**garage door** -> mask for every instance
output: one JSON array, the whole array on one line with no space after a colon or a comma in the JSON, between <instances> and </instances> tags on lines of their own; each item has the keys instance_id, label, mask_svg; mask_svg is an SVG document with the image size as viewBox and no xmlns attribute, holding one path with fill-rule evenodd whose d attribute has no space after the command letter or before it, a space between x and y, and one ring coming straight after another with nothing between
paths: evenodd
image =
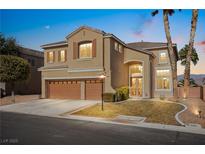
<instances>
[{"instance_id":1,"label":"garage door","mask_svg":"<svg viewBox=\"0 0 205 154\"><path fill-rule=\"evenodd\" d=\"M92 81L86 81L85 88L85 99L90 100L99 100L101 99L102 91L102 84L101 82L96 80L97 81L93 80L90 80Z\"/></svg>"},{"instance_id":2,"label":"garage door","mask_svg":"<svg viewBox=\"0 0 205 154\"><path fill-rule=\"evenodd\" d=\"M65 99L79 99L81 98L80 93L81 95L80 89L81 85L80 87L80 82L78 81L48 81L48 98L52 98L56 99L54 98Z\"/></svg>"}]
</instances>

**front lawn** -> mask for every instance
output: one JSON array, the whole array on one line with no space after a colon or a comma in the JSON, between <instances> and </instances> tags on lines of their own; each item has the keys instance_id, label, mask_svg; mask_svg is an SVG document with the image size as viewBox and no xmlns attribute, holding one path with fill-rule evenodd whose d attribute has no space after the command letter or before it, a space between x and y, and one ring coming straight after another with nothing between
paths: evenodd
<instances>
[{"instance_id":1,"label":"front lawn","mask_svg":"<svg viewBox=\"0 0 205 154\"><path fill-rule=\"evenodd\" d=\"M160 123L163 124L179 125L175 119L175 114L184 108L183 107L183 106L173 103L160 102L152 101L125 101L127 102L121 104L113 103L105 103L104 106L104 111L101 111L101 104L99 104L74 113L72 114L77 115L90 116L106 118L114 118L119 115L139 116L146 117L146 122Z\"/></svg>"}]
</instances>

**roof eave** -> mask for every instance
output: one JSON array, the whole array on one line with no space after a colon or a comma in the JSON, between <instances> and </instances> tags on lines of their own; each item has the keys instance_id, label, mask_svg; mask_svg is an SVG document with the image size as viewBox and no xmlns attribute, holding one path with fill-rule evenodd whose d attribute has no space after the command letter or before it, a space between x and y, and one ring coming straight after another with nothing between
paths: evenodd
<instances>
[{"instance_id":1,"label":"roof eave","mask_svg":"<svg viewBox=\"0 0 205 154\"><path fill-rule=\"evenodd\" d=\"M63 43L59 44L55 44L51 45L47 44L49 45L45 45L39 46L44 49L46 48L55 47L61 46L68 45L68 43Z\"/></svg>"}]
</instances>

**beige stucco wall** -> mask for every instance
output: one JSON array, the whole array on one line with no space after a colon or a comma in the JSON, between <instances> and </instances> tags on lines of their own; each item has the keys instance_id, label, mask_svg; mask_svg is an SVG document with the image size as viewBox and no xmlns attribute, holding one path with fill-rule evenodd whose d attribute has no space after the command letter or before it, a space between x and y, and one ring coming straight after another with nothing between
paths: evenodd
<instances>
[{"instance_id":1,"label":"beige stucco wall","mask_svg":"<svg viewBox=\"0 0 205 154\"><path fill-rule=\"evenodd\" d=\"M47 60L46 58L44 62L44 66L48 66L52 68L52 66L59 66L63 65L66 66L67 64L67 68L59 69L46 69L42 70L42 97L45 98L46 96L46 80L63 79L77 79L82 80L88 78L95 78L96 76L97 80L99 76L103 74L103 56L104 58L104 64L106 75L108 77L105 78L104 87L104 92L115 92L111 85L110 62L110 38L103 38L103 35L99 33L90 30L84 29L83 29L78 32L74 34L69 38L68 39L68 47L54 47L44 50L45 54L50 51L55 51L55 62L51 64L47 64ZM80 43L78 42L85 41L91 41L93 40L96 39L96 57L89 59L73 59L73 42ZM62 49L66 49L67 51L67 61L64 63L59 63L56 61L58 56L56 52ZM77 73L76 70L80 70Z\"/></svg>"},{"instance_id":2,"label":"beige stucco wall","mask_svg":"<svg viewBox=\"0 0 205 154\"><path fill-rule=\"evenodd\" d=\"M168 51L165 47L164 49L162 48L163 49L158 49L150 50L150 52L152 52L155 58L153 59L152 76L152 87L153 95L154 97L158 97L162 96L169 97L173 96L173 85L172 76L172 72L170 64L170 60L168 59L167 63L159 63L159 54L162 52L166 52L167 56L168 55ZM158 90L156 87L156 70L158 69L169 69L170 71L170 89L168 90Z\"/></svg>"},{"instance_id":3,"label":"beige stucco wall","mask_svg":"<svg viewBox=\"0 0 205 154\"><path fill-rule=\"evenodd\" d=\"M128 65L126 64L124 64L124 49L122 53L118 51L116 51L114 45L116 41L117 40L111 39L110 40L110 44L111 42L110 49L110 61L111 77L111 84L114 89L118 88L122 86L128 86L128 69ZM120 44L119 41L118 44Z\"/></svg>"},{"instance_id":4,"label":"beige stucco wall","mask_svg":"<svg viewBox=\"0 0 205 154\"><path fill-rule=\"evenodd\" d=\"M143 62L143 76L144 88L143 86L144 95L143 97L147 98L151 97L150 88L151 90L150 79L151 81L150 72L150 59L149 61L150 55L139 52L126 48L125 47L124 54L124 63L134 62L135 61Z\"/></svg>"},{"instance_id":5,"label":"beige stucco wall","mask_svg":"<svg viewBox=\"0 0 205 154\"><path fill-rule=\"evenodd\" d=\"M65 45L65 46L56 47L48 48L44 50L44 65L45 67L50 66L48 67L52 66L67 65L67 61L68 57L67 57L65 62L62 62L58 61L58 51L64 50L66 51L66 55L68 56L67 52L68 54L68 46ZM47 63L47 53L51 51L54 52L54 62L52 63Z\"/></svg>"},{"instance_id":6,"label":"beige stucco wall","mask_svg":"<svg viewBox=\"0 0 205 154\"><path fill-rule=\"evenodd\" d=\"M71 68L75 69L76 68L86 69L93 68L102 68L103 66L102 58L103 54L103 35L100 33L95 32L90 30L84 29L82 29L82 30L76 33L69 38L68 39L68 51L69 49L68 56L68 67ZM92 40L96 39L96 57L94 57L90 59L73 59L73 44L74 42L79 43L83 41L94 41Z\"/></svg>"}]
</instances>

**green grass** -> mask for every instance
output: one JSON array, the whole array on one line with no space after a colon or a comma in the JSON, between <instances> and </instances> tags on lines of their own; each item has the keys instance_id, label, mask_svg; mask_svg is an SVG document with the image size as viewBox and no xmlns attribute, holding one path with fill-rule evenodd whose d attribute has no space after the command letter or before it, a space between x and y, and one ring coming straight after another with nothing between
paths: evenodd
<instances>
[{"instance_id":1,"label":"green grass","mask_svg":"<svg viewBox=\"0 0 205 154\"><path fill-rule=\"evenodd\" d=\"M173 103L160 102L148 101L128 101L126 102L121 104L111 103L105 103L104 106L104 111L101 110L101 105L99 104L74 113L74 115L78 115L89 116L107 118L113 118L119 115L120 115L141 116L146 117L146 121L149 122L165 124L179 125L175 119L175 114L184 108L183 107L183 106Z\"/></svg>"}]
</instances>

